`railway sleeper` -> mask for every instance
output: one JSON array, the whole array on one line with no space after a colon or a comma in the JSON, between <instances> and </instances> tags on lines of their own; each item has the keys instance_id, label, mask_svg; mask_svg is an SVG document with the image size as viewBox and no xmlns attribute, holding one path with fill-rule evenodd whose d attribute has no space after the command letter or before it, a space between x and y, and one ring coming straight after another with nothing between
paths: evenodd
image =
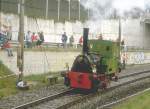
<instances>
[{"instance_id":1,"label":"railway sleeper","mask_svg":"<svg viewBox=\"0 0 150 109\"><path fill-rule=\"evenodd\" d=\"M46 79L46 80L49 85L53 85L57 83L58 81L58 77L50 75L51 76L47 76Z\"/></svg>"}]
</instances>

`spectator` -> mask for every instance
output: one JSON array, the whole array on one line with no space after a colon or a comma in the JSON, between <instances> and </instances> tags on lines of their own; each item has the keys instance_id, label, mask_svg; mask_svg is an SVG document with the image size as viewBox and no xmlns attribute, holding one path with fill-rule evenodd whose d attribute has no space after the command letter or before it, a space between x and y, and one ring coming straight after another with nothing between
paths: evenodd
<instances>
[{"instance_id":1,"label":"spectator","mask_svg":"<svg viewBox=\"0 0 150 109\"><path fill-rule=\"evenodd\" d=\"M25 38L26 42L27 49L28 48L32 47L31 46L31 33L32 32L28 31Z\"/></svg>"},{"instance_id":2,"label":"spectator","mask_svg":"<svg viewBox=\"0 0 150 109\"><path fill-rule=\"evenodd\" d=\"M0 47L2 47L4 43L5 43L7 39L6 40L6 35L2 32L0 32Z\"/></svg>"},{"instance_id":3,"label":"spectator","mask_svg":"<svg viewBox=\"0 0 150 109\"><path fill-rule=\"evenodd\" d=\"M31 35L32 43L32 47L34 47L35 48L37 40L37 37L33 31L32 37Z\"/></svg>"},{"instance_id":4,"label":"spectator","mask_svg":"<svg viewBox=\"0 0 150 109\"><path fill-rule=\"evenodd\" d=\"M81 47L83 44L83 36L81 36L79 40L79 43Z\"/></svg>"},{"instance_id":5,"label":"spectator","mask_svg":"<svg viewBox=\"0 0 150 109\"><path fill-rule=\"evenodd\" d=\"M10 40L12 39L12 27L10 26L8 26L8 30L6 32L7 35L6 36L7 39Z\"/></svg>"},{"instance_id":6,"label":"spectator","mask_svg":"<svg viewBox=\"0 0 150 109\"><path fill-rule=\"evenodd\" d=\"M37 37L37 42L36 43L37 47L40 47L41 44L40 35L42 33L38 32Z\"/></svg>"},{"instance_id":7,"label":"spectator","mask_svg":"<svg viewBox=\"0 0 150 109\"><path fill-rule=\"evenodd\" d=\"M125 45L125 43L123 39L121 42L121 45Z\"/></svg>"},{"instance_id":8,"label":"spectator","mask_svg":"<svg viewBox=\"0 0 150 109\"><path fill-rule=\"evenodd\" d=\"M40 35L41 45L44 41L44 35L42 31Z\"/></svg>"},{"instance_id":9,"label":"spectator","mask_svg":"<svg viewBox=\"0 0 150 109\"><path fill-rule=\"evenodd\" d=\"M8 39L7 42L4 43L3 47L8 53L8 57L14 56L13 55L11 46Z\"/></svg>"},{"instance_id":10,"label":"spectator","mask_svg":"<svg viewBox=\"0 0 150 109\"><path fill-rule=\"evenodd\" d=\"M99 40L103 40L103 37L101 33L98 37Z\"/></svg>"},{"instance_id":11,"label":"spectator","mask_svg":"<svg viewBox=\"0 0 150 109\"><path fill-rule=\"evenodd\" d=\"M63 48L66 48L67 47L66 43L67 45L67 40L68 38L66 34L66 32L63 33L65 34L63 34L61 39L63 44Z\"/></svg>"},{"instance_id":12,"label":"spectator","mask_svg":"<svg viewBox=\"0 0 150 109\"><path fill-rule=\"evenodd\" d=\"M71 48L72 46L73 48L74 39L73 35L72 35L69 40Z\"/></svg>"}]
</instances>

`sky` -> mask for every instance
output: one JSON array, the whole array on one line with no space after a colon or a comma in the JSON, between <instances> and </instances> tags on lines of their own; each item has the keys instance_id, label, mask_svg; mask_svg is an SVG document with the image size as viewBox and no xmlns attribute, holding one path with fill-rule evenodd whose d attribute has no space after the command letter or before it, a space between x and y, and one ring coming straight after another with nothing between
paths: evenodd
<instances>
[{"instance_id":1,"label":"sky","mask_svg":"<svg viewBox=\"0 0 150 109\"><path fill-rule=\"evenodd\" d=\"M150 6L150 0L80 0L80 3L87 9L92 10L92 15L87 23L87 26L88 24L90 28L91 26L93 30L90 31L95 31L100 28L98 27L101 25L94 25L96 24L100 24L102 19L106 17L108 13L108 17L111 13L112 12L112 8L118 9L117 10L117 12L120 16L123 15L124 12L129 11L134 8L137 7L143 9L145 9L145 6L148 5Z\"/></svg>"},{"instance_id":2,"label":"sky","mask_svg":"<svg viewBox=\"0 0 150 109\"><path fill-rule=\"evenodd\" d=\"M114 0L113 4L113 8L114 6L115 8L120 10L121 12L125 11L129 11L130 9L134 7L138 7L144 9L146 4L147 4L148 1L150 2L150 0L118 0Z\"/></svg>"},{"instance_id":3,"label":"sky","mask_svg":"<svg viewBox=\"0 0 150 109\"><path fill-rule=\"evenodd\" d=\"M111 10L113 8L117 9L117 10L121 16L125 11L130 11L132 9L136 7L140 8L144 10L146 6L146 5L150 7L150 0L80 0L82 5L87 9L93 10L93 14L94 12L96 16L100 14L100 15L104 14L100 12L105 11L107 13L108 13L107 11ZM104 7L102 8L99 7Z\"/></svg>"}]
</instances>

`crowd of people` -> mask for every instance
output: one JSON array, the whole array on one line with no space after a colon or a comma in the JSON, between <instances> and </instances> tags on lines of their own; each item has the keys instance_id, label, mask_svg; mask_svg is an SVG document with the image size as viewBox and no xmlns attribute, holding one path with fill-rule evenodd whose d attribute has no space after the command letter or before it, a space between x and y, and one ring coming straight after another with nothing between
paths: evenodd
<instances>
[{"instance_id":1,"label":"crowd of people","mask_svg":"<svg viewBox=\"0 0 150 109\"><path fill-rule=\"evenodd\" d=\"M27 32L24 37L24 40L25 44L24 44L26 48L40 48L43 42L45 41L43 32L42 31L40 32L34 33L36 32L27 31ZM12 38L12 33L11 31L7 31L5 32L0 32L0 46L1 48L6 50L8 53L9 58L11 56L13 56L12 48L10 42ZM62 45L63 48L74 47L75 45L75 39L73 35L72 35L68 38L67 34L65 33L67 32L64 32L61 37L61 41ZM82 46L83 44L83 36L81 36L78 41L79 46ZM101 33L99 37L97 38L102 40L103 39ZM8 30L11 30L11 28L10 26ZM70 43L67 43L68 42Z\"/></svg>"},{"instance_id":2,"label":"crowd of people","mask_svg":"<svg viewBox=\"0 0 150 109\"><path fill-rule=\"evenodd\" d=\"M42 47L41 46L41 45L44 41L44 36L43 32L38 32L37 35L34 31L33 33L30 31L29 30L25 36L26 46L28 48Z\"/></svg>"},{"instance_id":3,"label":"crowd of people","mask_svg":"<svg viewBox=\"0 0 150 109\"><path fill-rule=\"evenodd\" d=\"M64 35L63 33L61 39L63 48L67 48L68 46L67 45L68 35L67 37L66 32L64 32ZM75 40L73 35L71 35L69 39L69 46L72 47L75 45ZM81 47L83 44L83 37L82 36L80 37L78 42Z\"/></svg>"}]
</instances>

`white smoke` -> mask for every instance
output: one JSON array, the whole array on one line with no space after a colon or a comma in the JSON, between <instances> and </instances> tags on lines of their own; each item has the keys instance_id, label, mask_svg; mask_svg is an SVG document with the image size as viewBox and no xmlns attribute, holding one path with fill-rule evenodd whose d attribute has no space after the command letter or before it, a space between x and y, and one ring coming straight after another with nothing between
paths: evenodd
<instances>
[{"instance_id":1,"label":"white smoke","mask_svg":"<svg viewBox=\"0 0 150 109\"><path fill-rule=\"evenodd\" d=\"M118 15L119 13L119 16L122 16L125 11L128 11L134 8L134 7L138 8L137 7L143 10L144 10L146 6L150 6L150 5L148 5L150 2L150 0L80 0L81 5L87 10L91 10L88 12L90 12L90 16L87 22L86 23L89 27L91 32L95 32L97 30L102 30L100 29L101 21L102 20L113 14L114 10L115 8Z\"/></svg>"},{"instance_id":2,"label":"white smoke","mask_svg":"<svg viewBox=\"0 0 150 109\"><path fill-rule=\"evenodd\" d=\"M101 20L109 16L111 12L112 6L112 1L114 0L80 0L81 5L83 5L83 7L87 10L89 10L89 15L90 13L88 21L86 23L86 27L87 25L90 29L91 34L92 33L96 33L97 34L101 33Z\"/></svg>"},{"instance_id":3,"label":"white smoke","mask_svg":"<svg viewBox=\"0 0 150 109\"><path fill-rule=\"evenodd\" d=\"M124 13L125 11L129 11L134 8L136 7L144 10L145 6L145 0L115 0L113 3L113 7L118 10L118 11L120 14L120 15Z\"/></svg>"},{"instance_id":4,"label":"white smoke","mask_svg":"<svg viewBox=\"0 0 150 109\"><path fill-rule=\"evenodd\" d=\"M80 2L84 7L85 9L90 10L90 15L91 13L90 18L91 19L95 20L103 18L109 14L111 12L109 12L112 6L112 1L114 0L80 0Z\"/></svg>"}]
</instances>

